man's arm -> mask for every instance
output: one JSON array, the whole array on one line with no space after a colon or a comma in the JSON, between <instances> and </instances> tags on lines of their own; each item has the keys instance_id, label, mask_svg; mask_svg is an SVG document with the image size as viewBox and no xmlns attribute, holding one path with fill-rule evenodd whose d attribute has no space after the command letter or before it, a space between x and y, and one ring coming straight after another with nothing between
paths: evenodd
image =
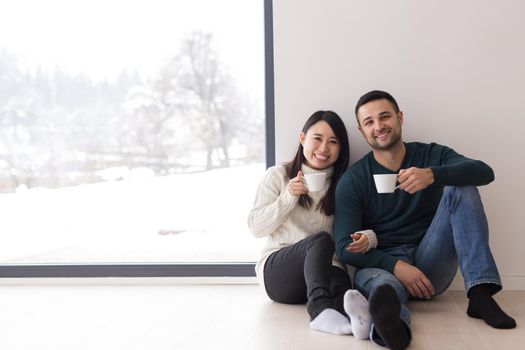
<instances>
[{"instance_id":1,"label":"man's arm","mask_svg":"<svg viewBox=\"0 0 525 350\"><path fill-rule=\"evenodd\" d=\"M440 161L440 165L430 167L433 173L435 183L444 186L464 186L468 185L479 186L487 185L494 180L494 173L491 167L479 160L471 159L459 154L452 149L445 146L436 145L436 150L439 150Z\"/></svg>"},{"instance_id":2,"label":"man's arm","mask_svg":"<svg viewBox=\"0 0 525 350\"><path fill-rule=\"evenodd\" d=\"M352 174L347 173L341 179L336 190L336 196L334 226L334 237L336 248L336 253L342 262L359 268L370 267L378 267L386 270L392 272L397 259L376 249L372 249L364 253L352 253L348 251L348 247L352 240L351 234L366 228L362 228L362 216L364 204L363 196L363 192L356 190L360 187L352 180Z\"/></svg>"},{"instance_id":3,"label":"man's arm","mask_svg":"<svg viewBox=\"0 0 525 350\"><path fill-rule=\"evenodd\" d=\"M422 190L434 183L443 186L464 186L468 185L479 186L486 185L494 180L494 172L488 165L481 161L467 158L457 153L453 150L447 147L433 144L430 153L430 157L436 165L425 168L411 167L407 169L401 169L399 173L398 180L400 184L399 188L412 194Z\"/></svg>"}]
</instances>

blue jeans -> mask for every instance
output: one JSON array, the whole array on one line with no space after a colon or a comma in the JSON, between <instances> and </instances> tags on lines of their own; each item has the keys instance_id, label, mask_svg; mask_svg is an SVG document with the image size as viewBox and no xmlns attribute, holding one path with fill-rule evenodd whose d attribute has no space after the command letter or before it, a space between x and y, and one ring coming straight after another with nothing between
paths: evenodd
<instances>
[{"instance_id":1,"label":"blue jeans","mask_svg":"<svg viewBox=\"0 0 525 350\"><path fill-rule=\"evenodd\" d=\"M415 266L423 272L432 283L437 295L443 293L450 285L457 271L458 263L464 278L465 288L467 292L474 286L489 283L494 285L494 293L501 290L501 280L496 265L489 247L488 226L484 210L478 190L475 186L465 186L461 187L445 187L444 192L434 218L419 245L403 245L383 250L387 254L397 257ZM402 304L400 316L405 323L410 334L410 322L409 313L406 303L409 298L408 292L401 282L391 273L385 270L377 268L358 269L354 277L355 288L368 298L373 294L378 286L384 284L390 284L395 290ZM385 344L372 326L370 339L381 345Z\"/></svg>"}]
</instances>

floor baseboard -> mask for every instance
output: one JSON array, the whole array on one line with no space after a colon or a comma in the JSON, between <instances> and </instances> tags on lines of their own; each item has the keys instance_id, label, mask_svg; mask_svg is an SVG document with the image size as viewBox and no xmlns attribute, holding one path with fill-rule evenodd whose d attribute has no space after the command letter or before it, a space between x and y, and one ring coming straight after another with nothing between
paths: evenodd
<instances>
[{"instance_id":1,"label":"floor baseboard","mask_svg":"<svg viewBox=\"0 0 525 350\"><path fill-rule=\"evenodd\" d=\"M244 285L257 284L257 279L254 277L105 277L101 278L0 278L0 285L8 286L35 285L46 285L50 286L57 285L154 285L172 285L176 284L185 285ZM504 290L525 290L525 276L501 276ZM449 289L452 291L460 291L464 290L463 278L459 273L454 279Z\"/></svg>"}]
</instances>

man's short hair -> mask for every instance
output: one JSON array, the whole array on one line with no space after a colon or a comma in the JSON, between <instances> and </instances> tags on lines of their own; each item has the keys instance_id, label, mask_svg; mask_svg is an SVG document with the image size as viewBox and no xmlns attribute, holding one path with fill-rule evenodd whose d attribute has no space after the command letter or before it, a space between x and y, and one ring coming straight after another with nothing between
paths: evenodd
<instances>
[{"instance_id":1,"label":"man's short hair","mask_svg":"<svg viewBox=\"0 0 525 350\"><path fill-rule=\"evenodd\" d=\"M363 105L369 102L382 99L385 99L389 101L397 114L399 112L399 108L397 103L395 99L388 93L384 91L378 90L375 90L368 92L362 96L360 98L357 103L355 109L355 114L357 119L357 117L358 111L362 105Z\"/></svg>"}]
</instances>

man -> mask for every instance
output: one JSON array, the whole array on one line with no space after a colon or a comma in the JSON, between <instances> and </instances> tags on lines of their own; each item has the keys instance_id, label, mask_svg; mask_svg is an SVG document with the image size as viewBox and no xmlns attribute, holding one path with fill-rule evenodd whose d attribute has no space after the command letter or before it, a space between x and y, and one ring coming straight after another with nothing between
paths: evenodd
<instances>
[{"instance_id":1,"label":"man","mask_svg":"<svg viewBox=\"0 0 525 350\"><path fill-rule=\"evenodd\" d=\"M360 98L355 109L359 129L373 150L357 162L343 175L337 187L334 232L336 252L342 261L357 268L354 280L355 287L369 298L369 306L373 324L370 338L375 342L393 349L404 349L409 345L411 338L408 310L405 305L409 298L427 299L446 291L460 266L469 300L467 313L470 317L479 318L495 328L514 328L517 323L498 306L492 295L501 290L501 281L488 243L488 225L477 187L492 182L494 178L493 170L481 161L469 159L442 145L418 143L404 143L402 139L403 114L392 96L384 91L371 91ZM356 253L353 247L361 237L354 232L372 228L377 234L378 246L365 253ZM399 188L393 193L377 193L372 174L397 174Z\"/></svg>"}]
</instances>

